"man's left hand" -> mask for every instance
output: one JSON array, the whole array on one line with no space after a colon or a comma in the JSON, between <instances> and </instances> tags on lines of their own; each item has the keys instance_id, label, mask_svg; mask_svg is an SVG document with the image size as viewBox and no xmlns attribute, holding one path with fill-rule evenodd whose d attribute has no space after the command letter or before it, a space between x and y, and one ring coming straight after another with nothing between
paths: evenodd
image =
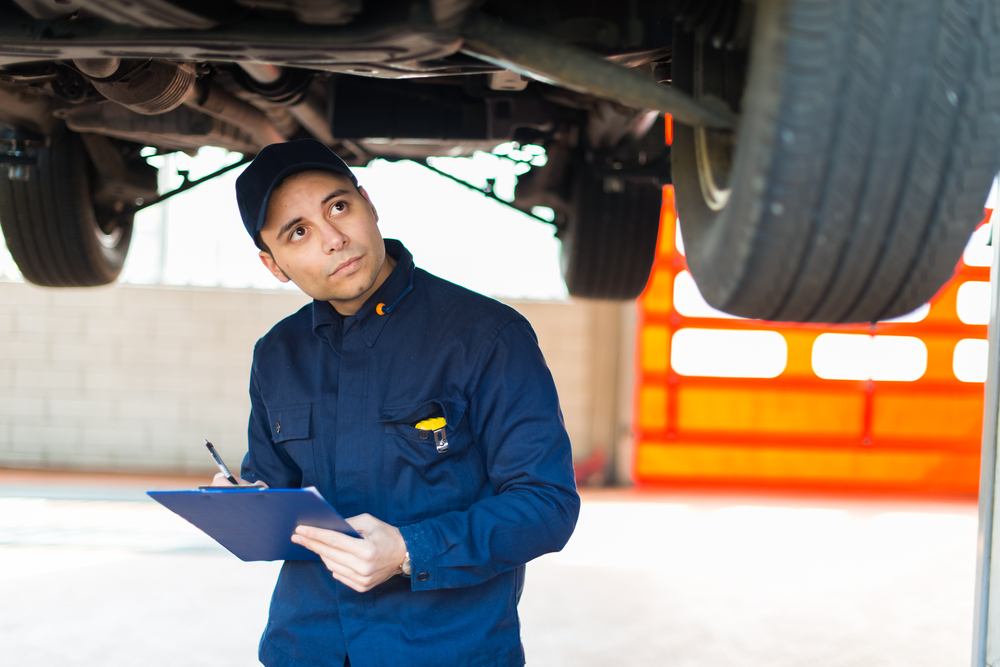
<instances>
[{"instance_id":1,"label":"man's left hand","mask_svg":"<svg viewBox=\"0 0 1000 667\"><path fill-rule=\"evenodd\" d=\"M399 530L395 527L379 520L367 513L346 519L348 523L361 535L362 539L355 538L336 531L306 526L298 526L291 540L318 554L335 579L359 592L366 592L399 573L399 568L407 553L407 548Z\"/></svg>"}]
</instances>

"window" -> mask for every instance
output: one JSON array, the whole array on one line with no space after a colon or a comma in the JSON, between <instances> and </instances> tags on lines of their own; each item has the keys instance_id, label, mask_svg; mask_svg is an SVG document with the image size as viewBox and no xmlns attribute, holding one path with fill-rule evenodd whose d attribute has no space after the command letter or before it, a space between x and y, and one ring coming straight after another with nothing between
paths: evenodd
<instances>
[{"instance_id":1,"label":"window","mask_svg":"<svg viewBox=\"0 0 1000 667\"><path fill-rule=\"evenodd\" d=\"M983 281L968 281L959 286L956 306L959 319L965 324L988 324L990 313L990 283Z\"/></svg>"},{"instance_id":2,"label":"window","mask_svg":"<svg viewBox=\"0 0 1000 667\"><path fill-rule=\"evenodd\" d=\"M675 275L674 290L674 308L684 317L701 317L734 319L737 317L718 310L710 306L699 291L693 278L689 272L685 270Z\"/></svg>"},{"instance_id":3,"label":"window","mask_svg":"<svg viewBox=\"0 0 1000 667\"><path fill-rule=\"evenodd\" d=\"M904 336L878 336L825 333L816 338L812 352L812 364L814 372L822 379L848 380L913 381L923 376L927 367L927 347L919 338Z\"/></svg>"},{"instance_id":4,"label":"window","mask_svg":"<svg viewBox=\"0 0 1000 667\"><path fill-rule=\"evenodd\" d=\"M989 244L992 228L992 215L991 222L982 226L973 233L968 243L963 255L963 261L967 266L987 267L992 265L993 248Z\"/></svg>"},{"instance_id":5,"label":"window","mask_svg":"<svg viewBox=\"0 0 1000 667\"><path fill-rule=\"evenodd\" d=\"M953 356L953 372L958 379L963 382L985 382L987 376L988 362L988 341L981 339L963 339L956 344Z\"/></svg>"},{"instance_id":6,"label":"window","mask_svg":"<svg viewBox=\"0 0 1000 667\"><path fill-rule=\"evenodd\" d=\"M692 376L765 378L775 378L782 373L787 363L787 342L780 333L773 331L752 331L685 328L674 332L671 348L671 366L679 375Z\"/></svg>"}]
</instances>

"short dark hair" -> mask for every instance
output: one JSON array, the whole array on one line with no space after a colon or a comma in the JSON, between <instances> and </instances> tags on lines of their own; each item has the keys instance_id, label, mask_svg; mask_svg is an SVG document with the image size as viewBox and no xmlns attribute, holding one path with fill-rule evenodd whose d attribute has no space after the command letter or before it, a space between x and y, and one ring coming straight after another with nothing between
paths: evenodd
<instances>
[{"instance_id":1,"label":"short dark hair","mask_svg":"<svg viewBox=\"0 0 1000 667\"><path fill-rule=\"evenodd\" d=\"M260 232L257 232L254 236L254 242L259 249L273 256L273 254L262 238Z\"/></svg>"}]
</instances>

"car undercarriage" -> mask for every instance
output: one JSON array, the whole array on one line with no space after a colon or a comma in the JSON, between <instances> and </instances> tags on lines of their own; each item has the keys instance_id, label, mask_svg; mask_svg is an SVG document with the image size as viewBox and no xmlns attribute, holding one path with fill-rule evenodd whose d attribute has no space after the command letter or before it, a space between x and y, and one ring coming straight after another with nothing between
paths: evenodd
<instances>
[{"instance_id":1,"label":"car undercarriage","mask_svg":"<svg viewBox=\"0 0 1000 667\"><path fill-rule=\"evenodd\" d=\"M270 143L314 136L356 167L377 158L424 160L433 156L468 156L506 142L542 146L548 160L520 178L512 205L525 213L540 205L552 209L554 230L563 242L562 270L572 296L633 299L646 285L655 250L662 186L673 183L692 273L710 304L741 316L798 321L871 321L902 314L924 303L950 275L976 222L1000 159L1000 64L988 61L999 45L995 1L956 7L942 0L915 11L846 0L577 1L559 0L237 0L195 3L188 0L18 0L0 5L0 167L0 224L12 255L28 281L54 287L111 283L125 260L135 212L160 200L155 171L139 152L149 146L162 153L218 146L250 156ZM674 144L665 144L665 113L676 123Z\"/></svg>"}]
</instances>

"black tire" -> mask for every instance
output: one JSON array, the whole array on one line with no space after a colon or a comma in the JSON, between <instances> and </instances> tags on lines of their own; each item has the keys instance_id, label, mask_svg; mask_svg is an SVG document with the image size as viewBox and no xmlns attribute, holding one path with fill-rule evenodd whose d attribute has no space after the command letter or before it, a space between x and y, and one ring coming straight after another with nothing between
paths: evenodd
<instances>
[{"instance_id":1,"label":"black tire","mask_svg":"<svg viewBox=\"0 0 1000 667\"><path fill-rule=\"evenodd\" d=\"M695 130L677 126L672 152L677 205L690 270L708 303L721 310L750 318L808 322L868 322L900 316L922 305L948 280L981 213L992 180L1000 165L1000 67L995 60L1000 48L998 3L993 0L929 0L917 3L858 0L758 0L748 67L742 73L735 55L720 58L704 28L691 32L675 23L673 74L675 86L693 93L700 83L725 98L734 79L746 80L736 137L709 132L701 143L701 176ZM726 155L725 141L736 147Z\"/></svg>"},{"instance_id":2,"label":"black tire","mask_svg":"<svg viewBox=\"0 0 1000 667\"><path fill-rule=\"evenodd\" d=\"M61 127L50 139L48 146L39 150L38 165L31 168L28 180L10 180L0 173L0 224L8 249L25 279L37 285L55 287L79 287L105 285L114 281L122 269L131 239L134 214L127 206L120 212L95 210L91 197L92 165L81 138L76 134Z\"/></svg>"},{"instance_id":3,"label":"black tire","mask_svg":"<svg viewBox=\"0 0 1000 667\"><path fill-rule=\"evenodd\" d=\"M645 287L653 263L662 202L662 188L646 183L631 181L609 172L592 171L588 167L580 165L572 205L566 226L556 234L561 239L561 268L568 291L573 296L596 299L617 300L635 299Z\"/></svg>"}]
</instances>

